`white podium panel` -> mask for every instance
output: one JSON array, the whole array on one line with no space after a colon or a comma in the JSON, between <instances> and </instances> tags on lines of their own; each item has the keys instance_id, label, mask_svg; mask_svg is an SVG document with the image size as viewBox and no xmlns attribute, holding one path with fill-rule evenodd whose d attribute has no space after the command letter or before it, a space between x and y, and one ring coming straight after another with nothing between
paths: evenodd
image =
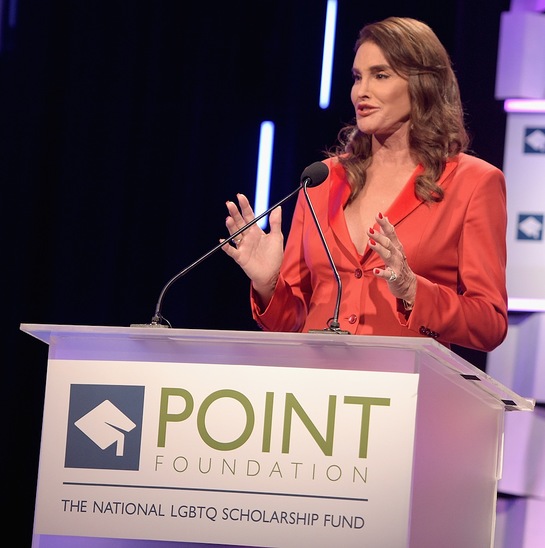
<instances>
[{"instance_id":1,"label":"white podium panel","mask_svg":"<svg viewBox=\"0 0 545 548\"><path fill-rule=\"evenodd\" d=\"M22 325L23 330L50 344L34 534L35 547L85 546L112 547L211 545L236 546L443 546L446 538L455 546L492 546L505 410L533 410L533 402L521 397L434 341L422 338L361 337L332 334L300 334L136 328Z\"/></svg>"}]
</instances>

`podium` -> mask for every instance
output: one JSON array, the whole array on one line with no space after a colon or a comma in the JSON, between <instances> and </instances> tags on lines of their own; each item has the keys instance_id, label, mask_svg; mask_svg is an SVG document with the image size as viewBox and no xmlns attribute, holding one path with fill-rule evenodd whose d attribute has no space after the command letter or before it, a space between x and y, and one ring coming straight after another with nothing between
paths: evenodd
<instances>
[{"instance_id":1,"label":"podium","mask_svg":"<svg viewBox=\"0 0 545 548\"><path fill-rule=\"evenodd\" d=\"M343 335L328 332L307 334L173 329L160 327L116 327L21 324L21 330L49 344L47 375L33 537L33 548L86 547L278 546L452 547L493 547L497 485L501 472L503 424L506 411L533 411L534 401L521 397L432 339Z\"/></svg>"}]
</instances>

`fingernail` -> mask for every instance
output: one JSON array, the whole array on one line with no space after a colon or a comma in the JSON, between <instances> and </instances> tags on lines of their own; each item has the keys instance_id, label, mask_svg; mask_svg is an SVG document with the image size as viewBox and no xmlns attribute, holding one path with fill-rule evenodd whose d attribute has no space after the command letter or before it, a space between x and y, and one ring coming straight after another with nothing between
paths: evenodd
<instances>
[{"instance_id":1,"label":"fingernail","mask_svg":"<svg viewBox=\"0 0 545 548\"><path fill-rule=\"evenodd\" d=\"M375 246L376 244L376 243L372 238L371 240L370 238L369 243L371 246Z\"/></svg>"},{"instance_id":2,"label":"fingernail","mask_svg":"<svg viewBox=\"0 0 545 548\"><path fill-rule=\"evenodd\" d=\"M373 228L369 228L369 233L374 234L374 232L375 232Z\"/></svg>"},{"instance_id":3,"label":"fingernail","mask_svg":"<svg viewBox=\"0 0 545 548\"><path fill-rule=\"evenodd\" d=\"M379 274L380 272L381 271L377 268L375 268L373 272L375 273L373 274Z\"/></svg>"},{"instance_id":4,"label":"fingernail","mask_svg":"<svg viewBox=\"0 0 545 548\"><path fill-rule=\"evenodd\" d=\"M383 214L380 212L379 211L378 216L381 220L383 218Z\"/></svg>"}]
</instances>

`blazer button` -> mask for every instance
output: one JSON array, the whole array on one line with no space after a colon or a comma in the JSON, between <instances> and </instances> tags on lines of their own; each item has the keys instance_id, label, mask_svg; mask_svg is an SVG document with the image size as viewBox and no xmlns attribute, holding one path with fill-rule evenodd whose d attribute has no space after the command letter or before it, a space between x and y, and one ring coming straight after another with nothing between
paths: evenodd
<instances>
[{"instance_id":1,"label":"blazer button","mask_svg":"<svg viewBox=\"0 0 545 548\"><path fill-rule=\"evenodd\" d=\"M354 314L353 314L348 317L348 322L351 324L355 324L357 321L357 316Z\"/></svg>"},{"instance_id":2,"label":"blazer button","mask_svg":"<svg viewBox=\"0 0 545 548\"><path fill-rule=\"evenodd\" d=\"M357 279L361 278L363 274L361 268L360 270L359 268L354 271L354 274Z\"/></svg>"}]
</instances>

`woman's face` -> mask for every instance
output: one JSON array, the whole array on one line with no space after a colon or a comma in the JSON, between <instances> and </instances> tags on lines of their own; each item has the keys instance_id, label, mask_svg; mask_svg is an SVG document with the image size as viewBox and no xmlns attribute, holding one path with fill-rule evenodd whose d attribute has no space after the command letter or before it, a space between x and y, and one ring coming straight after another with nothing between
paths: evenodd
<instances>
[{"instance_id":1,"label":"woman's face","mask_svg":"<svg viewBox=\"0 0 545 548\"><path fill-rule=\"evenodd\" d=\"M352 69L354 81L351 92L351 99L355 109L357 125L361 132L373 135L378 138L387 137L395 133L408 128L411 109L411 104L407 79L397 74L388 64L381 49L372 42L364 42L357 50Z\"/></svg>"}]
</instances>

